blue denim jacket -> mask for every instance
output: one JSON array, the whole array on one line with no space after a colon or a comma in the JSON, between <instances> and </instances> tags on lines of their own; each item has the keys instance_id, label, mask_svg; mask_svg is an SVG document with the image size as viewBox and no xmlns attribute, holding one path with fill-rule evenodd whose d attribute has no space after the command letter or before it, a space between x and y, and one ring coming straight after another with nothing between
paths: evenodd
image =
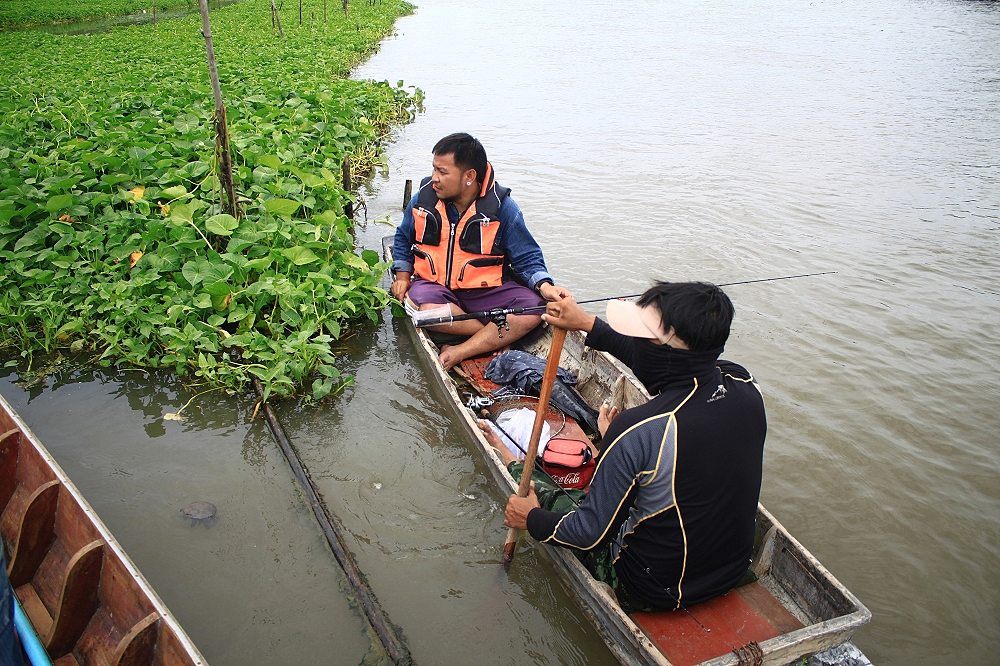
<instances>
[{"instance_id":1,"label":"blue denim jacket","mask_svg":"<svg viewBox=\"0 0 1000 666\"><path fill-rule=\"evenodd\" d=\"M521 209L509 195L501 204L498 214L501 223L500 230L500 243L507 261L518 281L533 289L544 279L554 282L545 265L541 249L526 227ZM415 236L415 232L412 210L420 193L413 196L405 210L402 221L396 230L393 246L393 271L401 271L412 272L414 268L412 248ZM456 225L460 218L458 210L454 203L447 201L446 205L449 221Z\"/></svg>"},{"instance_id":2,"label":"blue denim jacket","mask_svg":"<svg viewBox=\"0 0 1000 666\"><path fill-rule=\"evenodd\" d=\"M0 540L0 666L17 666L22 663L15 638L14 613L13 601L14 595L6 573L6 564L3 552L2 540Z\"/></svg>"}]
</instances>

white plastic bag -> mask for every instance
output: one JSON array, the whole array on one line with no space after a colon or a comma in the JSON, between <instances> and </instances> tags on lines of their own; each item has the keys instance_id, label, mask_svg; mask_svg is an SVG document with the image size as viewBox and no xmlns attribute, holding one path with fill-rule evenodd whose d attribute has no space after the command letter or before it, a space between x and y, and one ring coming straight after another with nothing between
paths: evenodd
<instances>
[{"instance_id":1,"label":"white plastic bag","mask_svg":"<svg viewBox=\"0 0 1000 666\"><path fill-rule=\"evenodd\" d=\"M502 431L498 433L502 442L506 445L513 455L519 459L523 459L527 451L536 411L523 407L502 412L496 419L496 423ZM537 455L541 456L550 437L550 427L547 422L543 422ZM511 438L521 447L520 449L512 442Z\"/></svg>"}]
</instances>

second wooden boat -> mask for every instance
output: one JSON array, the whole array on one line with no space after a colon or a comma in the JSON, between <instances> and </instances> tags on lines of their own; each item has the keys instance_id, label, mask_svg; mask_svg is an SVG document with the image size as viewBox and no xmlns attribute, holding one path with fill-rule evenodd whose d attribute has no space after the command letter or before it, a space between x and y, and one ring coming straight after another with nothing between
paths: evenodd
<instances>
[{"instance_id":1,"label":"second wooden boat","mask_svg":"<svg viewBox=\"0 0 1000 666\"><path fill-rule=\"evenodd\" d=\"M0 533L7 556L9 581L43 649L54 664L65 666L192 666L204 664L205 659L82 495L4 397L0 395Z\"/></svg>"}]
</instances>

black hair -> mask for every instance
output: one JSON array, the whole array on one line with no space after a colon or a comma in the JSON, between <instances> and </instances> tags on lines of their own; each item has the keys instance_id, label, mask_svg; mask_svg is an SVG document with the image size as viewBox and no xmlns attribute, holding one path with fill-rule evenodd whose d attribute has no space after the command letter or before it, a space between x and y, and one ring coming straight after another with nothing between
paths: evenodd
<instances>
[{"instance_id":1,"label":"black hair","mask_svg":"<svg viewBox=\"0 0 1000 666\"><path fill-rule=\"evenodd\" d=\"M728 296L717 285L701 282L681 282L673 283L659 281L637 300L639 306L655 305L660 312L664 330L674 329L675 334L693 351L708 351L723 347L728 339L735 308Z\"/></svg>"},{"instance_id":2,"label":"black hair","mask_svg":"<svg viewBox=\"0 0 1000 666\"><path fill-rule=\"evenodd\" d=\"M453 133L439 140L433 148L432 153L436 156L451 154L457 166L464 171L471 168L476 171L478 181L482 182L486 173L487 161L486 151L479 141L467 133Z\"/></svg>"}]
</instances>

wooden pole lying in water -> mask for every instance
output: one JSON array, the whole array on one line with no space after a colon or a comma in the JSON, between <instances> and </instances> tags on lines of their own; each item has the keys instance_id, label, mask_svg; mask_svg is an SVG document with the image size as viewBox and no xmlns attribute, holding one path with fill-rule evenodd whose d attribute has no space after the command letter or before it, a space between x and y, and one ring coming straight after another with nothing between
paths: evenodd
<instances>
[{"instance_id":1,"label":"wooden pole lying in water","mask_svg":"<svg viewBox=\"0 0 1000 666\"><path fill-rule=\"evenodd\" d=\"M394 664L401 665L413 664L413 660L406 646L384 612L350 551L345 547L342 530L323 504L309 475L268 402L263 401L263 387L259 379L254 378L253 382L258 399L262 401L262 408L272 434L289 464L309 503L331 550L347 577L357 599L374 631L378 636L387 654Z\"/></svg>"}]
</instances>

